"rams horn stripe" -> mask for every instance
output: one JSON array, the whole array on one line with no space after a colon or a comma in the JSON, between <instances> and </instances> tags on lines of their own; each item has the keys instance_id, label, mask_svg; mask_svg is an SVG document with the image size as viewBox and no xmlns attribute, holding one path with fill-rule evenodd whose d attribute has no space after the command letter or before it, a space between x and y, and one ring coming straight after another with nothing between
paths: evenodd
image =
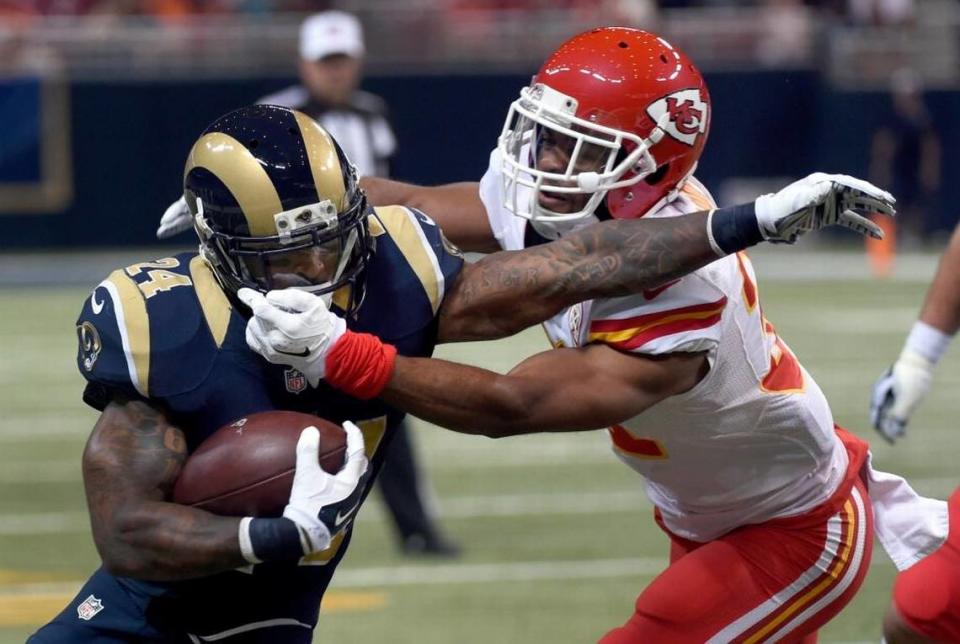
<instances>
[{"instance_id":1,"label":"rams horn stripe","mask_svg":"<svg viewBox=\"0 0 960 644\"><path fill-rule=\"evenodd\" d=\"M228 329L232 308L223 290L220 286L207 263L200 256L196 256L190 261L189 268L197 297L201 305L207 325L218 348L222 346Z\"/></svg>"},{"instance_id":2,"label":"rams horn stripe","mask_svg":"<svg viewBox=\"0 0 960 644\"><path fill-rule=\"evenodd\" d=\"M312 119L299 112L293 112L301 133L314 183L317 189L318 197L317 201L330 200L336 207L338 212L342 212L346 207L346 188L339 156L330 135Z\"/></svg>"},{"instance_id":3,"label":"rams horn stripe","mask_svg":"<svg viewBox=\"0 0 960 644\"><path fill-rule=\"evenodd\" d=\"M149 396L150 350L150 334L145 299L136 282L126 275L123 269L114 270L100 285L107 289L113 302L116 318L130 378L132 383L139 393L145 397Z\"/></svg>"},{"instance_id":4,"label":"rams horn stripe","mask_svg":"<svg viewBox=\"0 0 960 644\"><path fill-rule=\"evenodd\" d=\"M388 206L375 208L379 219L419 280L430 302L433 312L437 311L444 295L445 281L436 256L425 236L413 213L407 208L400 206ZM376 220L370 216L369 221Z\"/></svg>"},{"instance_id":5,"label":"rams horn stripe","mask_svg":"<svg viewBox=\"0 0 960 644\"><path fill-rule=\"evenodd\" d=\"M274 216L283 210L277 190L267 173L251 152L241 142L223 133L215 132L204 135L196 142L188 157L184 174L185 178L193 168L202 167L214 174L233 195L246 218L250 236L271 236L277 234Z\"/></svg>"}]
</instances>

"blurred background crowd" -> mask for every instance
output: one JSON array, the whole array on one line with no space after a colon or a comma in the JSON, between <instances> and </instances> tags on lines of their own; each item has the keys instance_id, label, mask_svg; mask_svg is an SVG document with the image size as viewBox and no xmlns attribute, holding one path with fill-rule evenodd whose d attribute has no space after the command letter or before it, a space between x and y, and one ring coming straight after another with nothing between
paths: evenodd
<instances>
[{"instance_id":1,"label":"blurred background crowd","mask_svg":"<svg viewBox=\"0 0 960 644\"><path fill-rule=\"evenodd\" d=\"M18 223L16 235L0 235L0 248L152 244L153 219L177 194L182 159L196 133L219 114L298 81L298 30L306 15L332 8L358 16L366 34L363 87L386 100L399 145L391 170L398 178L427 183L477 178L483 170L509 102L555 45L571 35L597 24L621 24L654 30L685 50L706 74L713 95L715 123L698 174L724 203L744 198L815 168L870 177L902 193L911 204L900 243L921 242L952 227L959 214L948 204L960 202L955 116L960 109L960 2L951 0L507 0L285 0L0 0L0 211ZM132 219L124 206L135 202L138 216Z\"/></svg>"}]
</instances>

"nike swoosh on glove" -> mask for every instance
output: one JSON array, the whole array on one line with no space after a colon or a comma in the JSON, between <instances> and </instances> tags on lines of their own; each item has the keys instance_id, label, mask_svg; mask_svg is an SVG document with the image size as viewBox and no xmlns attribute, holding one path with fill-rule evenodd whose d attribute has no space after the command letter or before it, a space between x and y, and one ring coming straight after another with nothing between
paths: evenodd
<instances>
[{"instance_id":1,"label":"nike swoosh on glove","mask_svg":"<svg viewBox=\"0 0 960 644\"><path fill-rule=\"evenodd\" d=\"M298 441L296 468L289 502L282 515L296 523L300 531L305 554L324 550L329 547L333 538L348 527L360 505L369 475L369 464L366 456L362 432L354 423L347 421L342 424L346 434L346 457L344 465L337 474L329 474L320 467L318 459L319 447L319 432L314 426L304 429Z\"/></svg>"}]
</instances>

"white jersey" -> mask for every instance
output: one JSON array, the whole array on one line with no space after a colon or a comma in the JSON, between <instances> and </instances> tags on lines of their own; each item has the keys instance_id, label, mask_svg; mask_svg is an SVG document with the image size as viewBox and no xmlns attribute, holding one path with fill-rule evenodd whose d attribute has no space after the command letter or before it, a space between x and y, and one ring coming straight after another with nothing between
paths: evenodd
<instances>
[{"instance_id":1,"label":"white jersey","mask_svg":"<svg viewBox=\"0 0 960 644\"><path fill-rule=\"evenodd\" d=\"M701 542L711 540L739 526L803 513L827 501L842 482L848 465L847 452L835 433L832 415L823 393L762 315L753 267L744 253L721 259L672 283L627 297L588 301L565 310L544 324L553 346L581 346L596 342L641 355L659 355L674 352L707 352L710 373L690 391L670 398L609 430L614 450L621 460L647 478L647 494L660 511L667 527L678 536ZM499 154L495 151L479 188L494 234L506 250L523 248L527 222L502 207ZM646 217L674 216L715 207L711 195L692 177L674 201L662 206Z\"/></svg>"}]
</instances>

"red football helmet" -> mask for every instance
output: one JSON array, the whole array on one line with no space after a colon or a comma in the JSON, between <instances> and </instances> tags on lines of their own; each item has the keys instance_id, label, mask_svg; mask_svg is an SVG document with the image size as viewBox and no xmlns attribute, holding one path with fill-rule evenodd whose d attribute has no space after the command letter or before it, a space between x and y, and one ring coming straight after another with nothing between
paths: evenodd
<instances>
[{"instance_id":1,"label":"red football helmet","mask_svg":"<svg viewBox=\"0 0 960 644\"><path fill-rule=\"evenodd\" d=\"M502 160L505 206L515 214L548 226L590 218L602 201L613 218L635 218L674 198L695 168L709 134L710 100L704 78L685 54L659 36L642 30L605 26L572 37L551 54L531 83L511 106L498 144ZM541 194L556 197L565 194L591 194L584 207L573 213L558 213L541 205ZM543 149L559 147L564 151L562 166L547 167L538 161ZM518 189L533 189L529 202L517 196Z\"/></svg>"}]
</instances>

